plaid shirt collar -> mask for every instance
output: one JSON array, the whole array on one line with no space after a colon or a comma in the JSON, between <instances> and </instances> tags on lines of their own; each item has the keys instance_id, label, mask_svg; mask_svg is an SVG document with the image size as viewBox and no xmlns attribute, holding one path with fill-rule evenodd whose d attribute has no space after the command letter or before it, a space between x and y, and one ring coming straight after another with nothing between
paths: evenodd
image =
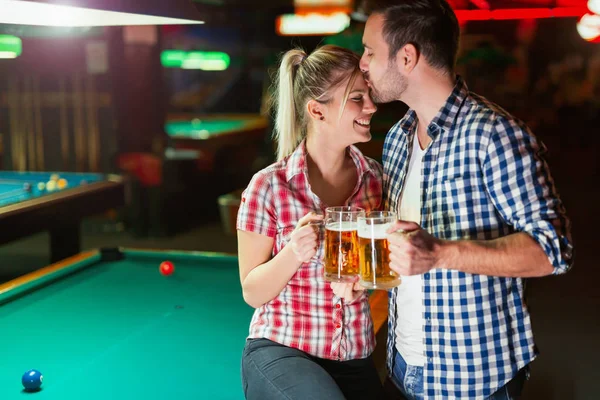
<instances>
[{"instance_id":1,"label":"plaid shirt collar","mask_svg":"<svg viewBox=\"0 0 600 400\"><path fill-rule=\"evenodd\" d=\"M457 75L455 85L453 90L447 99L444 105L432 120L428 130L429 135L433 140L442 131L447 132L451 129L455 122L462 105L469 95L469 91L467 86L462 77ZM413 131L416 123L416 112L410 108L403 118L399 122L401 130L404 134L408 134Z\"/></svg>"},{"instance_id":2,"label":"plaid shirt collar","mask_svg":"<svg viewBox=\"0 0 600 400\"><path fill-rule=\"evenodd\" d=\"M293 153L289 156L286 167L286 179L288 182L295 176L303 172L308 177L307 162L307 157L306 140L303 140ZM376 174L372 167L358 149L354 146L350 146L347 148L349 154L356 165L359 177L363 177L365 173L370 173L376 177Z\"/></svg>"}]
</instances>

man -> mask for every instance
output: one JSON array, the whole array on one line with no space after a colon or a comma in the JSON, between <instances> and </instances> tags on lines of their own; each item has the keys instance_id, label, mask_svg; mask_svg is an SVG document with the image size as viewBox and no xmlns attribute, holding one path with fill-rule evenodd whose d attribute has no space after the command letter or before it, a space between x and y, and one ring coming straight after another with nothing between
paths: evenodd
<instances>
[{"instance_id":1,"label":"man","mask_svg":"<svg viewBox=\"0 0 600 400\"><path fill-rule=\"evenodd\" d=\"M501 399L518 397L528 373L528 365L536 356L529 314L524 301L524 278L564 273L572 266L573 254L569 225L546 164L541 157L543 146L522 123L497 106L470 92L463 80L454 73L459 34L456 16L445 0L397 0L372 8L363 36L365 50L361 60L361 67L376 102L403 101L411 109L388 133L382 156L388 208L398 212L399 220L389 232L391 268L403 277L402 285L390 292L389 315L388 366L392 381L408 399L452 398Z\"/></svg>"}]
</instances>

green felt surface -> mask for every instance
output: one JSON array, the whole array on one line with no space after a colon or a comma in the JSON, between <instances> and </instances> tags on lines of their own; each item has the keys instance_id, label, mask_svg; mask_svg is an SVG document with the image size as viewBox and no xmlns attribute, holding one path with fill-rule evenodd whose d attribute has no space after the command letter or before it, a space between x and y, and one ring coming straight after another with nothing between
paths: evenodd
<instances>
[{"instance_id":1,"label":"green felt surface","mask_svg":"<svg viewBox=\"0 0 600 400\"><path fill-rule=\"evenodd\" d=\"M170 121L165 124L165 130L168 135L173 136L181 136L189 138L204 139L227 132L243 129L248 123L246 119L229 119L227 120L199 120L177 121Z\"/></svg>"},{"instance_id":2,"label":"green felt surface","mask_svg":"<svg viewBox=\"0 0 600 400\"><path fill-rule=\"evenodd\" d=\"M0 369L0 399L149 399L243 399L240 377L240 359L253 309L244 303L241 292L236 257L198 253L126 251L124 260L103 262L98 255L71 265L60 273L38 279L22 292L13 289L0 297L0 322L3 347ZM28 394L22 390L21 375L29 369L39 369L44 377L42 391ZM160 262L168 259L174 262L176 271L172 276L165 277L158 272Z\"/></svg>"}]
</instances>

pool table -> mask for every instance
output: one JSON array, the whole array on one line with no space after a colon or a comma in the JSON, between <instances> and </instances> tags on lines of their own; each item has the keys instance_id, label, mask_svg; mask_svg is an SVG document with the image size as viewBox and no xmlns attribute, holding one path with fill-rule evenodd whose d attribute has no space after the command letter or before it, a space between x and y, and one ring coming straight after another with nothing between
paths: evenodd
<instances>
[{"instance_id":1,"label":"pool table","mask_svg":"<svg viewBox=\"0 0 600 400\"><path fill-rule=\"evenodd\" d=\"M216 114L208 115L186 114L169 114L165 126L165 130L168 136L170 144L177 149L187 149L199 151L198 165L201 170L212 171L216 168L234 168L242 163L252 163L258 151L267 141L268 119L258 114Z\"/></svg>"},{"instance_id":2,"label":"pool table","mask_svg":"<svg viewBox=\"0 0 600 400\"><path fill-rule=\"evenodd\" d=\"M179 399L244 399L240 378L240 360L253 310L243 300L239 279L237 257L225 254L175 251L156 251L125 249L105 249L82 253L0 286L0 323L4 345L0 366L0 400L27 398L20 381L22 374L30 369L39 369L44 378L41 390L28 398L59 400ZM166 259L174 263L175 273L165 277L159 273L159 264Z\"/></svg>"},{"instance_id":3,"label":"pool table","mask_svg":"<svg viewBox=\"0 0 600 400\"><path fill-rule=\"evenodd\" d=\"M125 205L125 189L123 180L120 176L88 173L54 172L28 172L0 171L0 245L43 231L50 231L50 253L51 263L80 252L80 223L83 218L101 213ZM48 189L48 183L53 175L65 180L61 183L65 187Z\"/></svg>"}]
</instances>

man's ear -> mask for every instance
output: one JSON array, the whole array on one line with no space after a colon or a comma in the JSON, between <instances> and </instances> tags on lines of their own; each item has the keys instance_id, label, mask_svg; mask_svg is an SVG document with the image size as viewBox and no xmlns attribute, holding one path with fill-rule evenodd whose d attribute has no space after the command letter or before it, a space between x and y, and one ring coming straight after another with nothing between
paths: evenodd
<instances>
[{"instance_id":1,"label":"man's ear","mask_svg":"<svg viewBox=\"0 0 600 400\"><path fill-rule=\"evenodd\" d=\"M411 72L416 66L420 60L420 53L414 45L409 43L402 47L398 52L396 56L396 64L399 70L402 70L407 73Z\"/></svg>"},{"instance_id":2,"label":"man's ear","mask_svg":"<svg viewBox=\"0 0 600 400\"><path fill-rule=\"evenodd\" d=\"M307 112L310 118L314 120L318 120L323 121L325 118L324 112L324 108L322 104L315 100L310 100L307 104Z\"/></svg>"}]
</instances>

